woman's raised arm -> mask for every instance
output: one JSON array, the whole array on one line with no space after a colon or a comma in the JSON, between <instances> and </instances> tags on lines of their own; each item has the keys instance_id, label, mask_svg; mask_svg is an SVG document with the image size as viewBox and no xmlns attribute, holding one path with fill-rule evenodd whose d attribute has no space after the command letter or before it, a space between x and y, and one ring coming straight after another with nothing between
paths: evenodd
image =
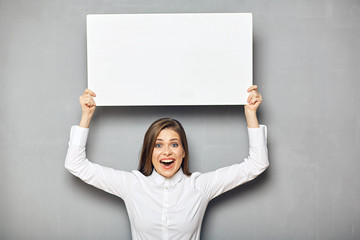
<instances>
[{"instance_id":1,"label":"woman's raised arm","mask_svg":"<svg viewBox=\"0 0 360 240\"><path fill-rule=\"evenodd\" d=\"M196 184L204 193L206 197L210 200L223 193L240 185L253 179L263 172L269 165L267 146L267 129L265 125L259 125L256 113L258 108L262 101L262 95L257 91L258 87L254 85L250 87L246 90L250 93L247 100L248 104L245 107L245 114L248 126L249 142L249 155L243 162L219 169L212 172L196 175Z\"/></svg>"},{"instance_id":2,"label":"woman's raised arm","mask_svg":"<svg viewBox=\"0 0 360 240\"><path fill-rule=\"evenodd\" d=\"M83 94L79 99L82 110L82 117L79 126L72 126L70 136L69 145L65 161L65 168L74 175L78 177L85 182L91 185L122 198L126 195L129 190L136 181L136 176L131 172L116 170L93 163L88 160L85 152L90 122L93 116L96 106L95 102L93 98L97 95L87 88Z\"/></svg>"}]
</instances>

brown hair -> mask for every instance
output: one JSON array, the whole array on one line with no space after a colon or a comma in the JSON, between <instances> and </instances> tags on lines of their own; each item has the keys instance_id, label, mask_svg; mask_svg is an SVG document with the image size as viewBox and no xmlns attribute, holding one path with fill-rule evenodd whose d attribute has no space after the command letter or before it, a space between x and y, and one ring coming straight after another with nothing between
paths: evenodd
<instances>
[{"instance_id":1,"label":"brown hair","mask_svg":"<svg viewBox=\"0 0 360 240\"><path fill-rule=\"evenodd\" d=\"M152 157L153 151L156 139L160 132L164 129L170 129L174 131L179 134L180 140L185 153L185 157L184 158L181 166L185 175L191 176L191 172L189 170L189 156L188 145L186 135L184 130L180 122L174 119L168 118L161 118L152 123L146 132L144 138L140 159L139 166L138 170L147 177L153 172Z\"/></svg>"}]
</instances>

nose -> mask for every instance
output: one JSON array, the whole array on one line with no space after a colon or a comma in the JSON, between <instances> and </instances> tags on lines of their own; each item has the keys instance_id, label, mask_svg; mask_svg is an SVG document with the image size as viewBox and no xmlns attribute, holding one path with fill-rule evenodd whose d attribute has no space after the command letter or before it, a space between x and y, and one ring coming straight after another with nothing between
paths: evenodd
<instances>
[{"instance_id":1,"label":"nose","mask_svg":"<svg viewBox=\"0 0 360 240\"><path fill-rule=\"evenodd\" d=\"M172 154L172 150L169 146L165 146L164 149L163 154L166 156L168 156Z\"/></svg>"}]
</instances>

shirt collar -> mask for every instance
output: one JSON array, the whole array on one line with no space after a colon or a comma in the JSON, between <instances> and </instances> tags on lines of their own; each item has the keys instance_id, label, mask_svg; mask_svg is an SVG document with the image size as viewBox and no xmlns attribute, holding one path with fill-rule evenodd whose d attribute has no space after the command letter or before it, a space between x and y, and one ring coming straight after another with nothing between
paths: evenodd
<instances>
[{"instance_id":1,"label":"shirt collar","mask_svg":"<svg viewBox=\"0 0 360 240\"><path fill-rule=\"evenodd\" d=\"M182 168L180 167L178 171L170 178L167 178L159 174L154 168L151 175L150 176L152 180L156 183L160 185L169 186L174 186L178 183L179 183L182 178L184 174Z\"/></svg>"}]
</instances>

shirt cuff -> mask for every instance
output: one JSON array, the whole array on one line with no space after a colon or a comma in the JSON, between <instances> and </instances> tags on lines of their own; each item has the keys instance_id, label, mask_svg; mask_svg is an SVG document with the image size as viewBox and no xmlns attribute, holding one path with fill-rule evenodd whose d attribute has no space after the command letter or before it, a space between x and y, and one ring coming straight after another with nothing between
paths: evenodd
<instances>
[{"instance_id":1,"label":"shirt cuff","mask_svg":"<svg viewBox=\"0 0 360 240\"><path fill-rule=\"evenodd\" d=\"M73 145L78 146L85 147L86 145L89 129L90 128L84 128L77 126L72 126L71 128L69 145Z\"/></svg>"},{"instance_id":2,"label":"shirt cuff","mask_svg":"<svg viewBox=\"0 0 360 240\"><path fill-rule=\"evenodd\" d=\"M250 147L262 146L267 145L267 129L266 125L259 125L259 128L248 128L249 142Z\"/></svg>"}]
</instances>

